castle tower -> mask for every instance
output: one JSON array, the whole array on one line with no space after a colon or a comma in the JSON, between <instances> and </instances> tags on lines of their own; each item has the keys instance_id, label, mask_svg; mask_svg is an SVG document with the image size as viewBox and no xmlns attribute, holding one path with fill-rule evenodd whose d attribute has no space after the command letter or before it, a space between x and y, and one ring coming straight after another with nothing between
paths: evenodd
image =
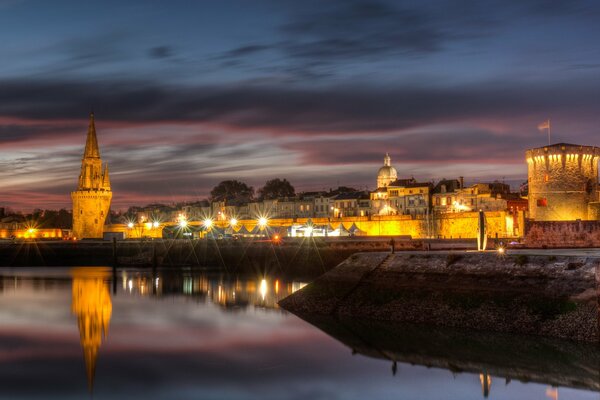
<instances>
[{"instance_id":1,"label":"castle tower","mask_svg":"<svg viewBox=\"0 0 600 400\"><path fill-rule=\"evenodd\" d=\"M391 160L389 154L390 153L386 153L384 160L384 165L379 169L377 179L377 188L386 187L397 179L397 172L395 168L391 166Z\"/></svg>"},{"instance_id":2,"label":"castle tower","mask_svg":"<svg viewBox=\"0 0 600 400\"><path fill-rule=\"evenodd\" d=\"M528 198L530 218L539 221L550 221L585 220L590 218L593 205L598 203L598 162L600 155L600 148L562 143L527 150L526 157L528 168L528 183L529 189Z\"/></svg>"},{"instance_id":3,"label":"castle tower","mask_svg":"<svg viewBox=\"0 0 600 400\"><path fill-rule=\"evenodd\" d=\"M96 133L93 113L91 112L86 142L79 178L77 191L71 193L73 205L73 236L79 239L86 238L102 238L104 223L109 212L112 195L107 165L103 168Z\"/></svg>"},{"instance_id":4,"label":"castle tower","mask_svg":"<svg viewBox=\"0 0 600 400\"><path fill-rule=\"evenodd\" d=\"M112 313L112 304L108 287L106 281L111 275L105 268L78 268L72 270L72 313L77 316L81 347L83 349L86 373L90 392L93 388L97 357L102 341L106 337Z\"/></svg>"}]
</instances>

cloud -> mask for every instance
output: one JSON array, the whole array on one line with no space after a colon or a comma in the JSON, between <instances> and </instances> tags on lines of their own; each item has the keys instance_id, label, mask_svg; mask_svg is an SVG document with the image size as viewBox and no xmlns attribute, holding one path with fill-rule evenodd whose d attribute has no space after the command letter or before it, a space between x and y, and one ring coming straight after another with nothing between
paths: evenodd
<instances>
[{"instance_id":1,"label":"cloud","mask_svg":"<svg viewBox=\"0 0 600 400\"><path fill-rule=\"evenodd\" d=\"M204 123L240 129L271 131L275 134L283 132L366 134L373 132L391 131L439 123L470 119L518 119L548 115L567 115L571 118L594 116L599 85L585 79L546 84L546 82L492 81L460 86L433 86L410 84L382 87L357 83L322 87L313 89L279 86L252 85L183 87L158 85L147 82L124 81L84 83L80 82L0 81L3 90L0 94L0 115L32 119L78 119L87 114L86 104L93 104L99 118L120 122L171 121Z\"/></svg>"},{"instance_id":2,"label":"cloud","mask_svg":"<svg viewBox=\"0 0 600 400\"><path fill-rule=\"evenodd\" d=\"M156 46L149 49L148 54L150 58L159 59L164 59L172 57L174 55L174 51L172 47L163 45L161 46Z\"/></svg>"}]
</instances>

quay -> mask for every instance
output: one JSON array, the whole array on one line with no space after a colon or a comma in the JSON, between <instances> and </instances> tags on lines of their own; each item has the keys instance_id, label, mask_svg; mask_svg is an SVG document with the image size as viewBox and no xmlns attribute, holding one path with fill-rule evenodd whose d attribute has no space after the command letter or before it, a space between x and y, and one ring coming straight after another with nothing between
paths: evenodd
<instances>
[{"instance_id":1,"label":"quay","mask_svg":"<svg viewBox=\"0 0 600 400\"><path fill-rule=\"evenodd\" d=\"M580 250L567 250L563 256L559 250L521 250L502 255L495 252L442 252L362 253L353 255L336 267L301 290L280 301L280 306L300 316L322 315L334 317L421 324L483 331L535 335L589 342L599 342L598 296L597 279L600 274L600 255Z\"/></svg>"}]
</instances>

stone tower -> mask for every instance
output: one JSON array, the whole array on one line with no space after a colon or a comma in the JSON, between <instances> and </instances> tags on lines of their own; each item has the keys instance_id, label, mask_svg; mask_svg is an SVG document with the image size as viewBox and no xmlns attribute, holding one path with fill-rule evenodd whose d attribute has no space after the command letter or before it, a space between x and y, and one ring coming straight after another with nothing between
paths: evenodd
<instances>
[{"instance_id":1,"label":"stone tower","mask_svg":"<svg viewBox=\"0 0 600 400\"><path fill-rule=\"evenodd\" d=\"M85 148L77 190L71 193L73 205L73 236L78 239L87 238L102 238L105 220L109 212L112 195L107 164L103 168L97 140L93 112L90 117Z\"/></svg>"},{"instance_id":2,"label":"stone tower","mask_svg":"<svg viewBox=\"0 0 600 400\"><path fill-rule=\"evenodd\" d=\"M530 218L539 221L550 221L585 220L590 219L590 209L598 199L598 162L600 155L600 148L562 143L528 150L526 156L528 167L528 183L529 189L528 198Z\"/></svg>"}]
</instances>

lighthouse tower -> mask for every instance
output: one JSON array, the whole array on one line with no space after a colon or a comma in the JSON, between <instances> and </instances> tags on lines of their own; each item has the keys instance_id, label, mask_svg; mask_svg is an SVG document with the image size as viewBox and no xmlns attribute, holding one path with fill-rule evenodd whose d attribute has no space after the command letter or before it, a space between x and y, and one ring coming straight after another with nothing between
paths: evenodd
<instances>
[{"instance_id":1,"label":"lighthouse tower","mask_svg":"<svg viewBox=\"0 0 600 400\"><path fill-rule=\"evenodd\" d=\"M109 212L112 195L107 164L103 167L101 159L97 140L93 112L90 118L85 148L81 168L77 190L71 193L73 205L73 236L78 239L87 238L102 238L104 223Z\"/></svg>"}]
</instances>

